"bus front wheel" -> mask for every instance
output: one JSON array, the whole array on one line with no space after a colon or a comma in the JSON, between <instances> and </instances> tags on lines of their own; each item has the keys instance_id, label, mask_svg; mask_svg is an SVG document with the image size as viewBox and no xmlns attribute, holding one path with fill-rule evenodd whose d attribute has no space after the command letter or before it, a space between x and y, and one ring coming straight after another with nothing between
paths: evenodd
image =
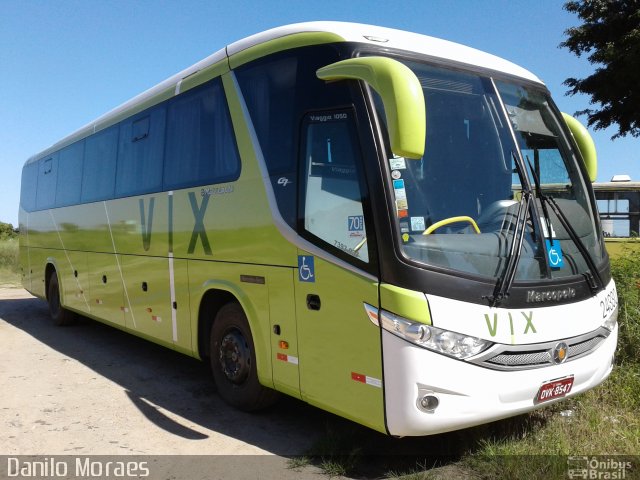
<instances>
[{"instance_id":1,"label":"bus front wheel","mask_svg":"<svg viewBox=\"0 0 640 480\"><path fill-rule=\"evenodd\" d=\"M266 407L274 403L277 398L277 392L261 385L258 381L254 343L246 316L238 303L228 303L219 310L216 316L211 330L210 345L210 359L213 376L219 393L223 400L232 406L244 411L255 411Z\"/></svg>"},{"instance_id":2,"label":"bus front wheel","mask_svg":"<svg viewBox=\"0 0 640 480\"><path fill-rule=\"evenodd\" d=\"M75 322L75 317L74 313L62 307L60 300L60 289L57 274L54 270L50 275L48 287L47 297L50 315L53 320L55 325L60 326L70 325Z\"/></svg>"}]
</instances>

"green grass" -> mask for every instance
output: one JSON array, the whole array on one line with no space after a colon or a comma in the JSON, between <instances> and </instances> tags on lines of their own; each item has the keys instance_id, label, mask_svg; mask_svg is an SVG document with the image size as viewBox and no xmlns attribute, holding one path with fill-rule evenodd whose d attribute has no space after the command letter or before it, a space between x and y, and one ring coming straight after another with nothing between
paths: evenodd
<instances>
[{"instance_id":1,"label":"green grass","mask_svg":"<svg viewBox=\"0 0 640 480\"><path fill-rule=\"evenodd\" d=\"M640 363L640 311L640 252L629 250L611 261L611 271L616 283L619 302L619 342L616 354L618 364L624 366L628 365L638 367Z\"/></svg>"},{"instance_id":2,"label":"green grass","mask_svg":"<svg viewBox=\"0 0 640 480\"><path fill-rule=\"evenodd\" d=\"M288 468L295 470L299 470L309 465L312 463L310 458L306 456L296 456L289 459L287 463Z\"/></svg>"},{"instance_id":3,"label":"green grass","mask_svg":"<svg viewBox=\"0 0 640 480\"><path fill-rule=\"evenodd\" d=\"M6 239L0 240L0 286L19 286L20 282L20 278L18 262L18 253L19 251L17 238Z\"/></svg>"}]
</instances>

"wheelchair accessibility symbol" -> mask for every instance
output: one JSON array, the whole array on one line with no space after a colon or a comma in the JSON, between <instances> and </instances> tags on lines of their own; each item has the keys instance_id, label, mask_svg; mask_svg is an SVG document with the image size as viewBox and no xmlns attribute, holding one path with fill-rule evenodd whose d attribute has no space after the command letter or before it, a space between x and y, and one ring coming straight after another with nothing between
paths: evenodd
<instances>
[{"instance_id":1,"label":"wheelchair accessibility symbol","mask_svg":"<svg viewBox=\"0 0 640 480\"><path fill-rule=\"evenodd\" d=\"M564 265L562 250L559 241L555 239L551 240L546 239L546 244L547 254L548 258L550 267L555 269L562 268Z\"/></svg>"},{"instance_id":2,"label":"wheelchair accessibility symbol","mask_svg":"<svg viewBox=\"0 0 640 480\"><path fill-rule=\"evenodd\" d=\"M314 257L312 256L298 256L298 263L299 281L304 282L315 282Z\"/></svg>"}]
</instances>

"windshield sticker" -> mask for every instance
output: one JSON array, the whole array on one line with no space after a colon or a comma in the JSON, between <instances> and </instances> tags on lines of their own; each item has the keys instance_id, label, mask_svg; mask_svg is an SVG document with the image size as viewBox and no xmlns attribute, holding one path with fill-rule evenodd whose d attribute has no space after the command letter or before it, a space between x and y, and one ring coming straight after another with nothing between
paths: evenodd
<instances>
[{"instance_id":1,"label":"windshield sticker","mask_svg":"<svg viewBox=\"0 0 640 480\"><path fill-rule=\"evenodd\" d=\"M404 233L403 235L402 233L402 239L404 243L410 242L409 241L410 237L408 233Z\"/></svg>"},{"instance_id":2,"label":"windshield sticker","mask_svg":"<svg viewBox=\"0 0 640 480\"><path fill-rule=\"evenodd\" d=\"M405 185L404 180L400 179L393 181L393 186L394 190L403 190L405 189Z\"/></svg>"},{"instance_id":3,"label":"windshield sticker","mask_svg":"<svg viewBox=\"0 0 640 480\"><path fill-rule=\"evenodd\" d=\"M559 240L555 239L551 240L546 239L545 241L547 253L549 264L553 269L561 269L564 265L563 256L562 251Z\"/></svg>"},{"instance_id":4,"label":"windshield sticker","mask_svg":"<svg viewBox=\"0 0 640 480\"><path fill-rule=\"evenodd\" d=\"M406 163L405 158L401 157L399 157L395 158L389 159L390 168L393 170L399 170L406 169Z\"/></svg>"},{"instance_id":5,"label":"windshield sticker","mask_svg":"<svg viewBox=\"0 0 640 480\"><path fill-rule=\"evenodd\" d=\"M400 171L398 170L393 170L391 174L392 178L398 180L396 179L400 179L402 175Z\"/></svg>"},{"instance_id":6,"label":"windshield sticker","mask_svg":"<svg viewBox=\"0 0 640 480\"><path fill-rule=\"evenodd\" d=\"M396 209L399 210L407 210L408 208L408 204L406 199L400 199L396 200Z\"/></svg>"},{"instance_id":7,"label":"windshield sticker","mask_svg":"<svg viewBox=\"0 0 640 480\"><path fill-rule=\"evenodd\" d=\"M401 233L409 233L410 231L409 227L409 223L405 222L400 222L400 229Z\"/></svg>"},{"instance_id":8,"label":"windshield sticker","mask_svg":"<svg viewBox=\"0 0 640 480\"><path fill-rule=\"evenodd\" d=\"M404 180L400 179L398 180L394 180L393 182L394 192L396 200L406 200L406 190L404 186ZM406 208L408 207L403 207Z\"/></svg>"},{"instance_id":9,"label":"windshield sticker","mask_svg":"<svg viewBox=\"0 0 640 480\"><path fill-rule=\"evenodd\" d=\"M425 221L424 217L420 216L421 217L412 217L410 218L411 224L411 230L414 231L423 231L426 229L425 225Z\"/></svg>"},{"instance_id":10,"label":"windshield sticker","mask_svg":"<svg viewBox=\"0 0 640 480\"><path fill-rule=\"evenodd\" d=\"M349 236L352 237L363 237L365 228L364 227L364 218L361 214L356 216L348 216L348 222L347 220Z\"/></svg>"},{"instance_id":11,"label":"windshield sticker","mask_svg":"<svg viewBox=\"0 0 640 480\"><path fill-rule=\"evenodd\" d=\"M407 218L408 216L408 210L406 209L398 209L398 217L401 218Z\"/></svg>"}]
</instances>

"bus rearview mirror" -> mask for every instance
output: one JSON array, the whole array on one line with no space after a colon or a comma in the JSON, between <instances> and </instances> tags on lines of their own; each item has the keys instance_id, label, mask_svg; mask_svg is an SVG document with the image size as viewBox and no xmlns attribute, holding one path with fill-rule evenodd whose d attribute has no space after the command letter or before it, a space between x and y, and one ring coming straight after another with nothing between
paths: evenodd
<instances>
[{"instance_id":1,"label":"bus rearview mirror","mask_svg":"<svg viewBox=\"0 0 640 480\"><path fill-rule=\"evenodd\" d=\"M384 106L392 152L399 156L412 159L422 158L425 149L426 121L425 103L422 88L419 81L413 72L405 65L391 58L373 56L353 58L337 62L318 69L316 73L319 79L331 81L351 79L364 81L380 95Z\"/></svg>"},{"instance_id":2,"label":"bus rearview mirror","mask_svg":"<svg viewBox=\"0 0 640 480\"><path fill-rule=\"evenodd\" d=\"M585 165L590 181L595 183L597 176L597 155L595 145L593 140L587 129L576 119L572 116L566 113L562 112L564 120L572 134L577 145Z\"/></svg>"}]
</instances>

